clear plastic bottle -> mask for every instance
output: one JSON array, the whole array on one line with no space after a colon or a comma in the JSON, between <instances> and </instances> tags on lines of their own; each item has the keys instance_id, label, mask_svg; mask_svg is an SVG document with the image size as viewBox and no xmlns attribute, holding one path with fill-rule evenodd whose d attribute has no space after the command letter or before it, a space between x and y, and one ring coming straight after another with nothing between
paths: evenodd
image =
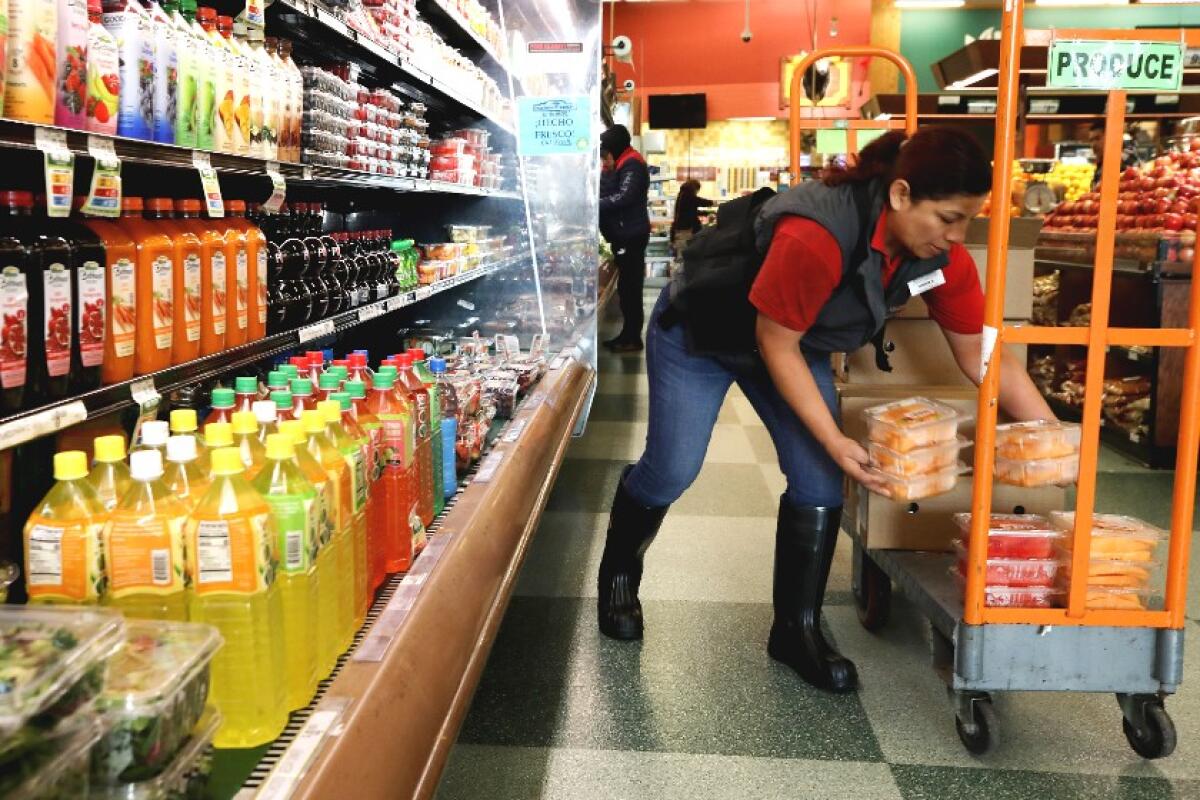
<instances>
[{"instance_id":1,"label":"clear plastic bottle","mask_svg":"<svg viewBox=\"0 0 1200 800\"><path fill-rule=\"evenodd\" d=\"M294 401L290 390L276 390L271 393L270 400L275 403L276 407L277 421L281 423L288 420L292 420L296 419L293 407Z\"/></svg>"},{"instance_id":2,"label":"clear plastic bottle","mask_svg":"<svg viewBox=\"0 0 1200 800\"><path fill-rule=\"evenodd\" d=\"M191 508L165 484L162 454L155 450L134 452L130 457L132 485L110 514L103 533L105 561L109 578L103 600L132 618L186 621L188 603L185 588L185 562L183 529Z\"/></svg>"},{"instance_id":3,"label":"clear plastic bottle","mask_svg":"<svg viewBox=\"0 0 1200 800\"><path fill-rule=\"evenodd\" d=\"M233 37L241 56L241 73L244 77L247 103L248 135L245 154L259 158L263 158L262 139L263 111L263 80L261 76L260 63L248 40L249 27L243 22L236 19L233 29Z\"/></svg>"},{"instance_id":4,"label":"clear plastic bottle","mask_svg":"<svg viewBox=\"0 0 1200 800\"><path fill-rule=\"evenodd\" d=\"M332 394L338 391L341 387L340 381L336 373L330 372L326 372L320 376L316 397L318 404L328 400Z\"/></svg>"},{"instance_id":5,"label":"clear plastic bottle","mask_svg":"<svg viewBox=\"0 0 1200 800\"><path fill-rule=\"evenodd\" d=\"M458 480L456 469L456 449L458 430L458 404L457 393L446 373L446 361L441 358L435 357L428 360L429 369L437 384L440 407L442 418L441 422L443 487L444 497L448 500L457 492Z\"/></svg>"},{"instance_id":6,"label":"clear plastic bottle","mask_svg":"<svg viewBox=\"0 0 1200 800\"><path fill-rule=\"evenodd\" d=\"M433 512L436 517L444 508L445 493L444 464L444 442L442 431L441 391L429 366L424 349L413 348L407 351L412 358L413 371L426 387L429 399L430 438L432 446Z\"/></svg>"},{"instance_id":7,"label":"clear plastic bottle","mask_svg":"<svg viewBox=\"0 0 1200 800\"><path fill-rule=\"evenodd\" d=\"M225 255L227 267L227 286L231 299L228 303L226 338L227 347L239 346L250 340L250 293L256 290L256 276L251 274L249 246L245 229L235 218L211 219L211 223L222 235L225 242ZM245 203L241 201L230 200L225 203L226 214L231 216L239 206L244 211Z\"/></svg>"},{"instance_id":8,"label":"clear plastic bottle","mask_svg":"<svg viewBox=\"0 0 1200 800\"><path fill-rule=\"evenodd\" d=\"M376 477L373 484L368 523L368 545L371 580L373 592L383 582L383 574L405 571L411 568L413 557L413 522L421 526L417 510L415 471L413 457L411 412L394 391L395 378L387 371L375 374L373 388L367 399L365 414L360 415L360 423L373 438L376 456Z\"/></svg>"},{"instance_id":9,"label":"clear plastic bottle","mask_svg":"<svg viewBox=\"0 0 1200 800\"><path fill-rule=\"evenodd\" d=\"M65 451L54 456L54 485L33 512L24 526L24 551L27 590L31 603L64 604L97 604L104 591L106 578L101 553L101 535L107 511L87 480L87 455L81 451Z\"/></svg>"},{"instance_id":10,"label":"clear plastic bottle","mask_svg":"<svg viewBox=\"0 0 1200 800\"><path fill-rule=\"evenodd\" d=\"M263 443L258 439L259 427L257 419L254 413L250 411L236 411L232 416L232 431L234 439L234 446L238 448L242 456L246 469L247 480L254 481L258 473L266 465L266 451Z\"/></svg>"},{"instance_id":11,"label":"clear plastic bottle","mask_svg":"<svg viewBox=\"0 0 1200 800\"><path fill-rule=\"evenodd\" d=\"M174 243L157 225L143 218L144 203L142 197L122 197L122 214L117 223L136 245L136 339L134 355L135 374L143 375L163 369L171 365L174 334Z\"/></svg>"},{"instance_id":12,"label":"clear plastic bottle","mask_svg":"<svg viewBox=\"0 0 1200 800\"><path fill-rule=\"evenodd\" d=\"M304 86L302 73L292 57L292 42L280 39L278 53L287 70L286 76L289 96L291 96L291 115L287 123L289 131L286 155L281 153L281 159L299 163L301 159L301 142Z\"/></svg>"},{"instance_id":13,"label":"clear plastic bottle","mask_svg":"<svg viewBox=\"0 0 1200 800\"><path fill-rule=\"evenodd\" d=\"M94 462L86 480L100 499L106 511L111 511L130 488L131 482L129 467L125 464L126 450L124 437L118 435L98 436L94 441Z\"/></svg>"},{"instance_id":14,"label":"clear plastic bottle","mask_svg":"<svg viewBox=\"0 0 1200 800\"><path fill-rule=\"evenodd\" d=\"M235 403L236 411L252 411L253 403L257 401L259 394L258 379L253 376L237 376L234 381Z\"/></svg>"},{"instance_id":15,"label":"clear plastic bottle","mask_svg":"<svg viewBox=\"0 0 1200 800\"><path fill-rule=\"evenodd\" d=\"M167 440L166 451L166 461L163 480L167 487L187 505L190 512L200 500L211 484L210 476L200 467L198 459L198 437L193 435L172 436Z\"/></svg>"},{"instance_id":16,"label":"clear plastic bottle","mask_svg":"<svg viewBox=\"0 0 1200 800\"><path fill-rule=\"evenodd\" d=\"M245 65L243 52L240 44L234 36L235 24L232 18L227 16L218 16L218 31L224 40L229 60L232 81L233 101L233 122L231 148L229 152L246 156L249 152L251 122L250 74Z\"/></svg>"},{"instance_id":17,"label":"clear plastic bottle","mask_svg":"<svg viewBox=\"0 0 1200 800\"><path fill-rule=\"evenodd\" d=\"M350 639L364 620L369 603L368 579L366 557L366 509L367 483L365 459L361 440L353 437L347 424L349 397L343 393L334 393L336 398L320 402L318 409L324 416L327 424L326 431L334 445L342 456L349 479L349 501L347 509L350 514L349 536L353 570L352 615L350 622ZM349 421L356 430L358 425L349 417ZM348 410L344 416L342 399Z\"/></svg>"},{"instance_id":18,"label":"clear plastic bottle","mask_svg":"<svg viewBox=\"0 0 1200 800\"><path fill-rule=\"evenodd\" d=\"M317 664L317 638L311 634L318 616L319 588L316 566L318 528L320 521L316 517L316 490L304 475L295 456L295 444L289 435L276 433L267 438L265 466L251 483L271 508L279 540L278 548L282 556L279 568L279 582L283 619L283 633L286 657L284 673L287 708L294 710L306 706L314 695L318 679Z\"/></svg>"},{"instance_id":19,"label":"clear plastic bottle","mask_svg":"<svg viewBox=\"0 0 1200 800\"><path fill-rule=\"evenodd\" d=\"M259 439L264 445L268 436L279 432L276 404L270 400L261 400L253 403L253 412L259 427Z\"/></svg>"},{"instance_id":20,"label":"clear plastic bottle","mask_svg":"<svg viewBox=\"0 0 1200 800\"><path fill-rule=\"evenodd\" d=\"M207 457L201 457L199 465L204 473L212 477L211 455L215 450L225 448L236 448L232 432L232 424L228 422L211 422L204 426L202 441L197 440L197 446L207 451Z\"/></svg>"},{"instance_id":21,"label":"clear plastic bottle","mask_svg":"<svg viewBox=\"0 0 1200 800\"><path fill-rule=\"evenodd\" d=\"M241 456L236 448L221 448L213 453L213 483L190 516L186 525L187 559L192 588L189 619L217 626L225 642L212 662L209 701L219 709L224 721L213 742L224 748L252 748L276 739L287 723L288 711L285 684L280 678L286 670L281 599L276 575L279 563L278 540L269 505L244 478Z\"/></svg>"},{"instance_id":22,"label":"clear plastic bottle","mask_svg":"<svg viewBox=\"0 0 1200 800\"><path fill-rule=\"evenodd\" d=\"M331 573L335 575L334 596L336 603L335 637L337 653L341 653L350 646L355 632L354 623L357 605L355 590L352 499L353 488L351 475L344 458L330 434L326 414L318 409L303 412L301 419L307 439L307 449L321 464L329 479L329 505L332 528L330 543L330 557Z\"/></svg>"},{"instance_id":23,"label":"clear plastic bottle","mask_svg":"<svg viewBox=\"0 0 1200 800\"><path fill-rule=\"evenodd\" d=\"M156 449L165 455L166 449L166 442L170 435L169 425L167 421L159 420L148 420L140 425L135 436L135 444L130 449L130 453L146 449Z\"/></svg>"},{"instance_id":24,"label":"clear plastic bottle","mask_svg":"<svg viewBox=\"0 0 1200 800\"><path fill-rule=\"evenodd\" d=\"M293 398L294 414L298 419L303 411L316 409L317 399L313 390L313 381L307 378L298 378L291 381L291 391Z\"/></svg>"},{"instance_id":25,"label":"clear plastic bottle","mask_svg":"<svg viewBox=\"0 0 1200 800\"><path fill-rule=\"evenodd\" d=\"M215 422L231 422L233 413L236 409L236 396L235 391L223 386L212 389L210 405L211 411L205 421L205 425Z\"/></svg>"},{"instance_id":26,"label":"clear plastic bottle","mask_svg":"<svg viewBox=\"0 0 1200 800\"><path fill-rule=\"evenodd\" d=\"M225 259L224 237L209 223L199 218L204 205L197 199L183 199L175 202L178 225L196 235L200 241L201 275L201 330L199 354L203 356L221 352L225 349L226 341L228 291L227 286L228 269Z\"/></svg>"},{"instance_id":27,"label":"clear plastic bottle","mask_svg":"<svg viewBox=\"0 0 1200 800\"><path fill-rule=\"evenodd\" d=\"M170 414L170 433L174 436L194 436L196 446L198 467L206 474L210 471L210 449L206 441L201 439L196 411L192 409L173 409Z\"/></svg>"},{"instance_id":28,"label":"clear plastic bottle","mask_svg":"<svg viewBox=\"0 0 1200 800\"><path fill-rule=\"evenodd\" d=\"M251 56L256 62L259 93L262 99L262 112L258 151L252 155L270 160L278 159L278 149L277 128L279 113L279 88L273 62L265 47L265 35L262 29L252 25L245 34L250 50Z\"/></svg>"},{"instance_id":29,"label":"clear plastic bottle","mask_svg":"<svg viewBox=\"0 0 1200 800\"><path fill-rule=\"evenodd\" d=\"M403 386L412 408L415 440L415 454L418 482L417 508L422 522L426 527L432 523L434 516L434 497L433 448L431 430L431 404L430 391L414 370L412 356L407 353L395 357L398 367L398 386ZM418 541L414 541L414 554L419 553L424 547L425 542L423 537Z\"/></svg>"}]
</instances>

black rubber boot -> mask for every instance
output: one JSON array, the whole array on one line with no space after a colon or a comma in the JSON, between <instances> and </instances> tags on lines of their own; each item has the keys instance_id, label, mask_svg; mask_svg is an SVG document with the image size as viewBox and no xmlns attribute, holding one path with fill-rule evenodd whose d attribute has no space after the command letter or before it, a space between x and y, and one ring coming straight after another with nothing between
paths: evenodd
<instances>
[{"instance_id":1,"label":"black rubber boot","mask_svg":"<svg viewBox=\"0 0 1200 800\"><path fill-rule=\"evenodd\" d=\"M841 507L794 507L785 497L781 497L776 537L773 596L775 616L768 644L768 652L771 657L791 667L807 682L815 687L835 692L854 691L858 686L857 672L853 663L838 653L826 640L821 630L821 608L840 526Z\"/></svg>"},{"instance_id":2,"label":"black rubber boot","mask_svg":"<svg viewBox=\"0 0 1200 800\"><path fill-rule=\"evenodd\" d=\"M612 638L622 640L637 640L643 637L643 619L638 594L643 566L643 556L657 534L669 507L649 508L641 505L624 489L624 481L632 467L627 467L622 473L611 511L606 542L598 577L598 621L601 632Z\"/></svg>"}]
</instances>

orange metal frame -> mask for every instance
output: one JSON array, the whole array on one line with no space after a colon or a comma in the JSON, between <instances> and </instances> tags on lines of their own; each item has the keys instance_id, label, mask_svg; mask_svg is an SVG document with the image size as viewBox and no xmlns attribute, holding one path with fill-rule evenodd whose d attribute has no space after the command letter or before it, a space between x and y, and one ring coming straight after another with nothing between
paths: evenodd
<instances>
[{"instance_id":1,"label":"orange metal frame","mask_svg":"<svg viewBox=\"0 0 1200 800\"><path fill-rule=\"evenodd\" d=\"M1001 213L990 217L984 331L996 335L996 348L990 355L979 394L972 508L973 520L969 546L964 621L971 625L994 623L1169 628L1184 627L1188 561L1200 434L1200 264L1200 251L1193 265L1188 329L1109 328L1117 195L1121 169L1106 166L1100 183L1100 209L1092 292L1092 314L1089 328L1006 327L1003 316L1009 216ZM1087 579L1071 581L1066 609L989 608L984 601L988 520L991 508L999 382L999 352L1004 343L1071 344L1088 347L1071 576L1088 576L1095 494L1105 357L1108 345L1136 345L1186 348L1164 609L1160 610L1090 610L1086 608ZM1019 56L1023 33L1023 3L1006 0L1003 17L992 196L1009 197L1018 105ZM1120 165L1126 101L1124 91L1111 91L1108 100L1103 164ZM1109 32L1105 38L1130 38Z\"/></svg>"}]
</instances>

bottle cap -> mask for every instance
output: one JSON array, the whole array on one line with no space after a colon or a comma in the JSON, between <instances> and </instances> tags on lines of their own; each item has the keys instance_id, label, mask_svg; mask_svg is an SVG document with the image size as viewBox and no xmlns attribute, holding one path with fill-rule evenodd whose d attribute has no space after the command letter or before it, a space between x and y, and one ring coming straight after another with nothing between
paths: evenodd
<instances>
[{"instance_id":1,"label":"bottle cap","mask_svg":"<svg viewBox=\"0 0 1200 800\"><path fill-rule=\"evenodd\" d=\"M268 400L263 401L257 401L252 404L252 410L256 420L260 425L264 425L274 423L277 418L277 408L275 402ZM289 398L289 408L290 406L290 396Z\"/></svg>"},{"instance_id":2,"label":"bottle cap","mask_svg":"<svg viewBox=\"0 0 1200 800\"><path fill-rule=\"evenodd\" d=\"M332 389L337 390L340 386L340 380L337 374L331 371L328 371L320 376L318 383L319 389Z\"/></svg>"},{"instance_id":3,"label":"bottle cap","mask_svg":"<svg viewBox=\"0 0 1200 800\"><path fill-rule=\"evenodd\" d=\"M331 366L338 367L345 367L347 368L351 366L350 358L346 358L344 359L333 359L331 362Z\"/></svg>"},{"instance_id":4,"label":"bottle cap","mask_svg":"<svg viewBox=\"0 0 1200 800\"><path fill-rule=\"evenodd\" d=\"M83 451L65 451L54 455L54 476L56 480L75 480L85 477L88 471L87 456Z\"/></svg>"},{"instance_id":5,"label":"bottle cap","mask_svg":"<svg viewBox=\"0 0 1200 800\"><path fill-rule=\"evenodd\" d=\"M394 377L389 373L380 371L373 376L373 388L378 389L389 389L393 388L395 381Z\"/></svg>"},{"instance_id":6,"label":"bottle cap","mask_svg":"<svg viewBox=\"0 0 1200 800\"><path fill-rule=\"evenodd\" d=\"M177 434L197 432L198 427L197 415L195 409L176 409L170 412L170 431Z\"/></svg>"},{"instance_id":7,"label":"bottle cap","mask_svg":"<svg viewBox=\"0 0 1200 800\"><path fill-rule=\"evenodd\" d=\"M167 440L170 434L169 426L166 421L156 420L151 420L142 424L140 431L140 436L141 444L150 447L164 447Z\"/></svg>"},{"instance_id":8,"label":"bottle cap","mask_svg":"<svg viewBox=\"0 0 1200 800\"><path fill-rule=\"evenodd\" d=\"M324 365L324 351L307 351L306 355L310 364L318 366L319 367Z\"/></svg>"},{"instance_id":9,"label":"bottle cap","mask_svg":"<svg viewBox=\"0 0 1200 800\"><path fill-rule=\"evenodd\" d=\"M297 366L293 364L280 365L279 370L285 373L288 377L289 381L299 377L299 370Z\"/></svg>"},{"instance_id":10,"label":"bottle cap","mask_svg":"<svg viewBox=\"0 0 1200 800\"><path fill-rule=\"evenodd\" d=\"M310 364L308 355L301 355L297 356L290 357L288 364L298 369L303 369L307 370Z\"/></svg>"},{"instance_id":11,"label":"bottle cap","mask_svg":"<svg viewBox=\"0 0 1200 800\"><path fill-rule=\"evenodd\" d=\"M339 382L343 382L347 380L349 376L349 371L347 366L331 366L329 371L338 378Z\"/></svg>"},{"instance_id":12,"label":"bottle cap","mask_svg":"<svg viewBox=\"0 0 1200 800\"><path fill-rule=\"evenodd\" d=\"M235 393L232 389L226 388L217 388L212 391L211 404L213 408L232 408L236 403Z\"/></svg>"},{"instance_id":13,"label":"bottle cap","mask_svg":"<svg viewBox=\"0 0 1200 800\"><path fill-rule=\"evenodd\" d=\"M104 463L111 463L125 461L126 452L124 436L116 435L98 437L94 439L94 461Z\"/></svg>"},{"instance_id":14,"label":"bottle cap","mask_svg":"<svg viewBox=\"0 0 1200 800\"><path fill-rule=\"evenodd\" d=\"M242 200L229 200L224 202L226 211L236 213L244 213L246 210L246 203Z\"/></svg>"},{"instance_id":15,"label":"bottle cap","mask_svg":"<svg viewBox=\"0 0 1200 800\"><path fill-rule=\"evenodd\" d=\"M130 459L131 476L134 480L147 481L158 479L163 475L162 453L157 450L140 450L131 454Z\"/></svg>"},{"instance_id":16,"label":"bottle cap","mask_svg":"<svg viewBox=\"0 0 1200 800\"><path fill-rule=\"evenodd\" d=\"M259 428L257 418L253 412L247 411L238 411L233 414L231 418L232 430L233 434L238 435L248 434L253 435L257 435Z\"/></svg>"},{"instance_id":17,"label":"bottle cap","mask_svg":"<svg viewBox=\"0 0 1200 800\"><path fill-rule=\"evenodd\" d=\"M318 403L317 410L324 415L326 423L338 423L340 420L342 407L340 402L330 399Z\"/></svg>"},{"instance_id":18,"label":"bottle cap","mask_svg":"<svg viewBox=\"0 0 1200 800\"><path fill-rule=\"evenodd\" d=\"M367 364L367 355L356 352L349 356L350 366L357 368L364 368Z\"/></svg>"},{"instance_id":19,"label":"bottle cap","mask_svg":"<svg viewBox=\"0 0 1200 800\"><path fill-rule=\"evenodd\" d=\"M298 420L293 419L281 421L279 424L280 433L285 435L291 437L294 443L299 444L303 443L306 439L303 424Z\"/></svg>"},{"instance_id":20,"label":"bottle cap","mask_svg":"<svg viewBox=\"0 0 1200 800\"><path fill-rule=\"evenodd\" d=\"M210 448L232 447L234 443L232 427L231 423L221 422L214 422L206 425L204 429L204 434L206 445Z\"/></svg>"},{"instance_id":21,"label":"bottle cap","mask_svg":"<svg viewBox=\"0 0 1200 800\"><path fill-rule=\"evenodd\" d=\"M278 390L272 392L270 396L271 401L275 403L277 409L290 409L293 405L293 397L290 391L286 390Z\"/></svg>"},{"instance_id":22,"label":"bottle cap","mask_svg":"<svg viewBox=\"0 0 1200 800\"><path fill-rule=\"evenodd\" d=\"M267 381L269 387L273 389L280 388L287 388L289 385L289 378L286 373L281 370L274 370L269 373Z\"/></svg>"},{"instance_id":23,"label":"bottle cap","mask_svg":"<svg viewBox=\"0 0 1200 800\"><path fill-rule=\"evenodd\" d=\"M381 366L376 375L382 374L391 377L394 383L398 376L398 368L394 365L390 364L386 364Z\"/></svg>"},{"instance_id":24,"label":"bottle cap","mask_svg":"<svg viewBox=\"0 0 1200 800\"><path fill-rule=\"evenodd\" d=\"M191 435L179 435L170 437L166 442L167 460L171 462L189 462L195 460L198 456L195 436Z\"/></svg>"},{"instance_id":25,"label":"bottle cap","mask_svg":"<svg viewBox=\"0 0 1200 800\"><path fill-rule=\"evenodd\" d=\"M295 453L295 443L290 435L283 433L269 434L266 441L266 454L268 458L275 460L288 460L294 457Z\"/></svg>"},{"instance_id":26,"label":"bottle cap","mask_svg":"<svg viewBox=\"0 0 1200 800\"><path fill-rule=\"evenodd\" d=\"M366 386L364 382L357 380L353 380L351 381L347 381L344 388L349 395L353 399L366 397Z\"/></svg>"},{"instance_id":27,"label":"bottle cap","mask_svg":"<svg viewBox=\"0 0 1200 800\"><path fill-rule=\"evenodd\" d=\"M258 388L258 379L252 376L243 376L235 378L235 383L234 390L236 394L257 394Z\"/></svg>"},{"instance_id":28,"label":"bottle cap","mask_svg":"<svg viewBox=\"0 0 1200 800\"><path fill-rule=\"evenodd\" d=\"M414 362L417 362L426 360L426 354L423 348L410 348L406 351L411 357Z\"/></svg>"},{"instance_id":29,"label":"bottle cap","mask_svg":"<svg viewBox=\"0 0 1200 800\"><path fill-rule=\"evenodd\" d=\"M338 403L341 411L345 411L351 409L352 403L350 394L346 392L337 392L330 395L330 400Z\"/></svg>"},{"instance_id":30,"label":"bottle cap","mask_svg":"<svg viewBox=\"0 0 1200 800\"><path fill-rule=\"evenodd\" d=\"M199 214L202 209L202 204L200 200L192 198L186 198L175 201L175 211L183 213L192 213Z\"/></svg>"},{"instance_id":31,"label":"bottle cap","mask_svg":"<svg viewBox=\"0 0 1200 800\"><path fill-rule=\"evenodd\" d=\"M428 364L430 371L436 374L444 373L446 369L446 364L445 360L439 357L434 357L429 359Z\"/></svg>"},{"instance_id":32,"label":"bottle cap","mask_svg":"<svg viewBox=\"0 0 1200 800\"><path fill-rule=\"evenodd\" d=\"M408 368L412 366L413 362L413 357L411 351L396 355L394 358L399 368Z\"/></svg>"},{"instance_id":33,"label":"bottle cap","mask_svg":"<svg viewBox=\"0 0 1200 800\"><path fill-rule=\"evenodd\" d=\"M123 196L121 202L123 211L142 212L145 207L143 198L132 196Z\"/></svg>"},{"instance_id":34,"label":"bottle cap","mask_svg":"<svg viewBox=\"0 0 1200 800\"><path fill-rule=\"evenodd\" d=\"M245 467L239 449L232 447L222 447L212 452L212 474L217 475L234 475L242 473Z\"/></svg>"},{"instance_id":35,"label":"bottle cap","mask_svg":"<svg viewBox=\"0 0 1200 800\"><path fill-rule=\"evenodd\" d=\"M304 432L308 434L319 433L324 432L326 425L326 419L324 414L317 410L308 409L302 412L301 416Z\"/></svg>"},{"instance_id":36,"label":"bottle cap","mask_svg":"<svg viewBox=\"0 0 1200 800\"><path fill-rule=\"evenodd\" d=\"M291 380L291 391L294 397L296 395L307 396L313 394L313 388L311 379L301 378Z\"/></svg>"}]
</instances>

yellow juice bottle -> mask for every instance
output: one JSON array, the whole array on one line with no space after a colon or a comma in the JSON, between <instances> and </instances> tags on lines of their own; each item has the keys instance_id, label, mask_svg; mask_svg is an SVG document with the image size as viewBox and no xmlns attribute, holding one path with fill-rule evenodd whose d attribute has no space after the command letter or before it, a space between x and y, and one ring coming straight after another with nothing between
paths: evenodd
<instances>
[{"instance_id":1,"label":"yellow juice bottle","mask_svg":"<svg viewBox=\"0 0 1200 800\"><path fill-rule=\"evenodd\" d=\"M65 451L54 456L54 475L56 483L29 517L24 529L24 551L28 594L31 603L62 604L96 604L103 593L106 577L103 567L101 551L101 533L107 513L95 491L87 481L87 455L81 451Z\"/></svg>"},{"instance_id":2,"label":"yellow juice bottle","mask_svg":"<svg viewBox=\"0 0 1200 800\"><path fill-rule=\"evenodd\" d=\"M86 479L98 496L107 511L111 511L128 490L131 484L129 469L125 463L126 451L124 437L117 435L97 437L94 441L94 463Z\"/></svg>"},{"instance_id":3,"label":"yellow juice bottle","mask_svg":"<svg viewBox=\"0 0 1200 800\"><path fill-rule=\"evenodd\" d=\"M228 422L209 422L204 427L204 443L197 442L197 448L203 447L210 453L214 450L227 447L235 447L232 430L232 424ZM202 457L198 462L202 471L211 478L212 476L211 463L207 463Z\"/></svg>"},{"instance_id":4,"label":"yellow juice bottle","mask_svg":"<svg viewBox=\"0 0 1200 800\"><path fill-rule=\"evenodd\" d=\"M318 675L322 678L332 672L339 654L337 589L338 585L337 565L331 541L333 530L331 511L331 481L321 462L307 449L308 438L300 420L284 420L279 423L280 432L292 438L295 448L295 456L302 472L315 489L317 498L318 537L316 563L316 573L318 588L318 606L316 627Z\"/></svg>"},{"instance_id":5,"label":"yellow juice bottle","mask_svg":"<svg viewBox=\"0 0 1200 800\"><path fill-rule=\"evenodd\" d=\"M276 404L270 400L260 400L252 403L252 409L259 427L258 440L265 445L266 439L272 434L280 432L279 430Z\"/></svg>"},{"instance_id":6,"label":"yellow juice bottle","mask_svg":"<svg viewBox=\"0 0 1200 800\"><path fill-rule=\"evenodd\" d=\"M345 462L350 479L351 544L354 582L353 589L353 627L355 631L362 626L369 603L366 540L366 511L367 481L365 459L361 443L350 436L347 431L347 422L355 424L352 419L344 418L348 414L351 400L347 393L338 392L331 394L330 400L319 402L318 409L326 416L327 430Z\"/></svg>"},{"instance_id":7,"label":"yellow juice bottle","mask_svg":"<svg viewBox=\"0 0 1200 800\"><path fill-rule=\"evenodd\" d=\"M330 504L333 526L331 545L336 587L336 632L337 650L339 654L351 646L356 629L354 623L356 612L354 565L352 497L352 480L344 458L329 434L325 413L314 409L303 412L301 420L308 438L307 445L309 452L320 461L330 480Z\"/></svg>"},{"instance_id":8,"label":"yellow juice bottle","mask_svg":"<svg viewBox=\"0 0 1200 800\"><path fill-rule=\"evenodd\" d=\"M170 432L172 436L189 435L195 438L197 453L197 462L200 469L207 474L209 470L209 449L204 441L200 439L197 412L193 409L175 409L170 412Z\"/></svg>"},{"instance_id":9,"label":"yellow juice bottle","mask_svg":"<svg viewBox=\"0 0 1200 800\"><path fill-rule=\"evenodd\" d=\"M164 473L162 455L156 450L143 450L130 455L132 485L109 515L102 538L108 581L103 599L105 604L118 608L128 616L149 619L187 621L183 528L190 509L162 480Z\"/></svg>"},{"instance_id":10,"label":"yellow juice bottle","mask_svg":"<svg viewBox=\"0 0 1200 800\"><path fill-rule=\"evenodd\" d=\"M170 434L168 422L160 420L149 420L141 424L137 432L137 444L131 448L131 452L146 449L155 449L165 454L166 442Z\"/></svg>"},{"instance_id":11,"label":"yellow juice bottle","mask_svg":"<svg viewBox=\"0 0 1200 800\"><path fill-rule=\"evenodd\" d=\"M276 433L268 438L265 465L251 483L271 507L282 555L278 575L283 612L283 628L286 657L284 675L288 708L294 710L308 705L314 695L318 681L317 666L317 640L312 634L313 624L317 617L319 597L315 563L317 553L316 532L320 522L315 515L316 490L304 475L295 457L295 443L289 435Z\"/></svg>"},{"instance_id":12,"label":"yellow juice bottle","mask_svg":"<svg viewBox=\"0 0 1200 800\"><path fill-rule=\"evenodd\" d=\"M276 572L278 565L277 539L269 505L242 475L244 469L239 450L231 447L212 451L212 484L186 522L187 565L192 587L189 606L191 620L215 625L226 642L212 662L209 701L219 709L224 721L213 742L220 748L248 748L265 744L280 736L289 716L283 679L285 660L282 607Z\"/></svg>"},{"instance_id":13,"label":"yellow juice bottle","mask_svg":"<svg viewBox=\"0 0 1200 800\"><path fill-rule=\"evenodd\" d=\"M191 435L171 436L167 442L167 459L164 471L163 483L182 500L191 511L207 491L211 483L209 475L201 469L198 462L196 437Z\"/></svg>"},{"instance_id":14,"label":"yellow juice bottle","mask_svg":"<svg viewBox=\"0 0 1200 800\"><path fill-rule=\"evenodd\" d=\"M232 414L232 432L234 440L234 446L239 449L246 469L246 479L252 482L266 464L267 458L265 446L258 438L259 426L257 419L254 413L250 411L239 411Z\"/></svg>"}]
</instances>

